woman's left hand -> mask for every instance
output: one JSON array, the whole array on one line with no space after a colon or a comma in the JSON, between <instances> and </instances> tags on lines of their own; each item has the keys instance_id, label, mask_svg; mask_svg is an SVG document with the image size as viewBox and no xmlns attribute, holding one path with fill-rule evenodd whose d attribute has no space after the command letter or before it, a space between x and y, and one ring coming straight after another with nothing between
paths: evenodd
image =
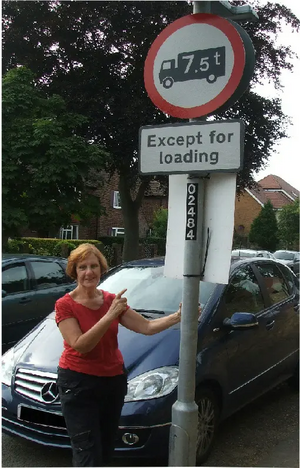
<instances>
[{"instance_id":1,"label":"woman's left hand","mask_svg":"<svg viewBox=\"0 0 300 468\"><path fill-rule=\"evenodd\" d=\"M173 314L176 315L178 320L176 321L180 322L181 320L181 315L182 303L180 303L179 306L178 311ZM198 310L198 317L200 317L202 312L200 304L199 303Z\"/></svg>"},{"instance_id":2,"label":"woman's left hand","mask_svg":"<svg viewBox=\"0 0 300 468\"><path fill-rule=\"evenodd\" d=\"M179 306L178 311L173 314L176 316L177 322L178 324L181 320L181 315L182 303L180 303Z\"/></svg>"}]
</instances>

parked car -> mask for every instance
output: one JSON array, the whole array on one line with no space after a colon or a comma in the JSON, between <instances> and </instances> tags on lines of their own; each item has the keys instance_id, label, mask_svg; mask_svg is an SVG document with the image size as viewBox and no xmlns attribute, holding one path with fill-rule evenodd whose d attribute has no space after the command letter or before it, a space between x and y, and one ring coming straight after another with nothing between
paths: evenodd
<instances>
[{"instance_id":1,"label":"parked car","mask_svg":"<svg viewBox=\"0 0 300 468\"><path fill-rule=\"evenodd\" d=\"M270 258L275 260L275 259L274 255L270 252L265 250L242 249L234 249L236 250L232 250L232 256L243 257L261 257Z\"/></svg>"},{"instance_id":2,"label":"parked car","mask_svg":"<svg viewBox=\"0 0 300 468\"><path fill-rule=\"evenodd\" d=\"M300 253L296 251L284 250L277 250L274 254L275 257L278 261L283 263L290 267L297 276L299 276L300 255Z\"/></svg>"},{"instance_id":3,"label":"parked car","mask_svg":"<svg viewBox=\"0 0 300 468\"><path fill-rule=\"evenodd\" d=\"M229 283L225 285L201 282L199 299L203 310L198 323L198 339L196 365L196 392L195 397L198 407L197 464L204 462L211 450L219 422L276 385L288 379L291 384L298 385L299 295L298 280L290 269L278 262L264 258L232 260ZM163 457L167 455L172 406L177 397L178 372L180 339L180 323L171 328L153 336L140 335L120 326L118 339L128 373L128 390L120 421L115 454L124 458L143 457ZM58 361L63 348L63 342L53 312L21 341L2 357L2 427L5 433L12 434L49 446L69 448L70 444L61 410L56 382ZM125 263L109 271L100 284L100 288L116 293L126 287L127 304L149 319L175 312L181 299L183 280L163 277L163 259L156 258Z\"/></svg>"},{"instance_id":4,"label":"parked car","mask_svg":"<svg viewBox=\"0 0 300 468\"><path fill-rule=\"evenodd\" d=\"M4 352L17 342L23 337L53 310L54 306L56 300L75 287L76 283L65 274L67 261L63 258L32 255L20 254L3 254L2 259L2 352Z\"/></svg>"}]
</instances>

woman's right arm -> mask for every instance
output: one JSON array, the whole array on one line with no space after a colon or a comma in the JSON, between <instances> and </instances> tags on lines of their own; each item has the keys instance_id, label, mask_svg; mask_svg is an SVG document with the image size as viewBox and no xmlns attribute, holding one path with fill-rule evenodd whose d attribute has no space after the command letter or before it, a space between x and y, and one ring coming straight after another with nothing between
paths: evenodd
<instances>
[{"instance_id":1,"label":"woman's right arm","mask_svg":"<svg viewBox=\"0 0 300 468\"><path fill-rule=\"evenodd\" d=\"M127 299L120 296L127 290L124 290L116 295L107 313L91 328L83 334L76 318L67 318L59 322L59 329L64 339L73 349L82 354L88 353L90 351L98 344L102 337L106 332L111 324L127 307Z\"/></svg>"}]
</instances>

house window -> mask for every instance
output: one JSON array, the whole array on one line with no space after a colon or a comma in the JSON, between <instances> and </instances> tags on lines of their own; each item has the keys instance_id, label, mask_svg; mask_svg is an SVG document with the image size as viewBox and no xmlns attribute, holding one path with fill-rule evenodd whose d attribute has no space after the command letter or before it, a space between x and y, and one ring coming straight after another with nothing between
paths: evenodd
<instances>
[{"instance_id":1,"label":"house window","mask_svg":"<svg viewBox=\"0 0 300 468\"><path fill-rule=\"evenodd\" d=\"M117 237L124 236L125 232L124 228L116 227L112 227L111 230L111 236Z\"/></svg>"},{"instance_id":2,"label":"house window","mask_svg":"<svg viewBox=\"0 0 300 468\"><path fill-rule=\"evenodd\" d=\"M70 225L65 228L63 226L60 230L60 238L63 239L78 239L78 225Z\"/></svg>"},{"instance_id":3,"label":"house window","mask_svg":"<svg viewBox=\"0 0 300 468\"><path fill-rule=\"evenodd\" d=\"M113 194L113 208L117 209L121 209L121 203L119 191L114 191Z\"/></svg>"}]
</instances>

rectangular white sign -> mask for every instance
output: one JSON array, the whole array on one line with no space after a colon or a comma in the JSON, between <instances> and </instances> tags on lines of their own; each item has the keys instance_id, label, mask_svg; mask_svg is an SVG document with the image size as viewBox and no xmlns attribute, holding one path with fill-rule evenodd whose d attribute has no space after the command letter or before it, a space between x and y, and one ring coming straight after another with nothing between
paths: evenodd
<instances>
[{"instance_id":1,"label":"rectangular white sign","mask_svg":"<svg viewBox=\"0 0 300 468\"><path fill-rule=\"evenodd\" d=\"M236 188L236 174L211 174L210 178L205 180L204 205L203 239L202 246L202 258L204 259L206 251L207 239L209 234L209 242L204 272L203 281L224 284L228 283L228 278L230 266L234 223L234 215ZM168 277L177 278L183 278L184 255L184 251L186 228L186 196L188 177L185 173L184 175L170 175L169 180L168 226L167 232L166 251L164 275ZM199 272L204 268L202 264Z\"/></svg>"},{"instance_id":2,"label":"rectangular white sign","mask_svg":"<svg viewBox=\"0 0 300 468\"><path fill-rule=\"evenodd\" d=\"M139 133L139 169L141 174L165 174L227 172L238 172L242 166L244 130L244 123L239 120L225 120L227 121L193 122L141 127Z\"/></svg>"}]
</instances>

